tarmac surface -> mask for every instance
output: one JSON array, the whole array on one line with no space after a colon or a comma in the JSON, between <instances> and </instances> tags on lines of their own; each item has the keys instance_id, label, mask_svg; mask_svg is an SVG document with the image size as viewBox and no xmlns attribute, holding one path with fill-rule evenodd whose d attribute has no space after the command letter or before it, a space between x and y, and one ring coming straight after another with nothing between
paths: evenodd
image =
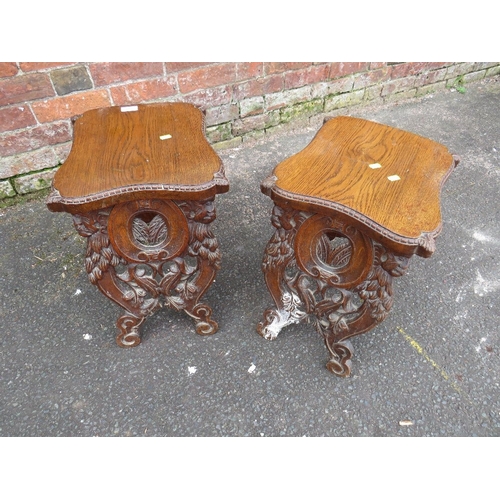
<instances>
[{"instance_id":1,"label":"tarmac surface","mask_svg":"<svg viewBox=\"0 0 500 500\"><path fill-rule=\"evenodd\" d=\"M414 132L444 144L462 159L442 190L443 231L437 240L437 250L429 260L413 256L408 274L394 280L394 306L386 320L370 332L351 338L354 350L351 378L338 378L324 368L328 358L323 341L311 324L287 326L275 341L266 341L255 332L264 310L273 305L261 272L262 254L273 230L269 220L273 202L260 192L259 185L277 163L304 148L319 129L323 116L297 128L220 152L231 187L228 193L217 197L217 219L213 225L223 254L222 268L205 297L220 328L214 336L198 336L188 315L163 308L142 325L142 342L137 348L123 349L115 344L115 322L122 311L89 282L83 266L85 242L74 230L70 214L48 212L43 199L0 210L0 436L303 436L334 437L369 436L500 436L500 198L500 82L499 78L468 85L466 94L448 91L398 104L348 109L335 114L350 114Z\"/></svg>"}]
</instances>

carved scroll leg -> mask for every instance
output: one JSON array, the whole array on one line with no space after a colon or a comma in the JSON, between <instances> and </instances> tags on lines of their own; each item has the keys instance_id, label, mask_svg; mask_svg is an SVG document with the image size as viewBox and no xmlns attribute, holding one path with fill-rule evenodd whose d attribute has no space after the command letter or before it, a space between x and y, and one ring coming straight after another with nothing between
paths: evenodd
<instances>
[{"instance_id":1,"label":"carved scroll leg","mask_svg":"<svg viewBox=\"0 0 500 500\"><path fill-rule=\"evenodd\" d=\"M186 309L186 313L192 317L195 321L196 331L199 335L206 336L215 334L218 330L218 323L211 319L212 310L207 304L199 303L191 309L190 310Z\"/></svg>"},{"instance_id":2,"label":"carved scroll leg","mask_svg":"<svg viewBox=\"0 0 500 500\"><path fill-rule=\"evenodd\" d=\"M348 339L366 332L372 329L384 320L392 304L392 288L389 275L384 277L385 286L381 286L376 278L377 267L360 286L342 290L343 301L333 301L323 300L320 304L316 304L316 308L314 312L316 316L316 329L322 336L331 357L326 366L331 373L343 377L351 376L351 361L354 351L352 344ZM361 301L359 306L354 305L353 298L359 296ZM342 303L344 307L338 307Z\"/></svg>"},{"instance_id":3,"label":"carved scroll leg","mask_svg":"<svg viewBox=\"0 0 500 500\"><path fill-rule=\"evenodd\" d=\"M267 340L272 340L276 339L282 329L288 325L298 323L306 317L306 313L300 310L301 303L299 298L295 293L285 292L279 299L275 301L277 304L276 308L269 308L264 313L264 320L258 323L257 328L258 333Z\"/></svg>"},{"instance_id":4,"label":"carved scroll leg","mask_svg":"<svg viewBox=\"0 0 500 500\"><path fill-rule=\"evenodd\" d=\"M284 274L284 265L271 267L267 265L263 264L264 277L268 289L277 307L265 309L263 321L259 322L257 326L257 332L266 339L271 340L276 339L282 328L290 324L290 313L285 310L283 295L281 288L282 278ZM271 241L266 249L266 253L264 257L264 264L269 258L269 253L268 249L271 244Z\"/></svg>"},{"instance_id":5,"label":"carved scroll leg","mask_svg":"<svg viewBox=\"0 0 500 500\"><path fill-rule=\"evenodd\" d=\"M350 377L352 364L351 359L354 353L353 347L351 343L347 338L357 333L350 331L338 332L330 322L327 317L323 317L319 315L316 320L316 329L322 336L329 353L331 357L325 367L332 373L341 377Z\"/></svg>"},{"instance_id":6,"label":"carved scroll leg","mask_svg":"<svg viewBox=\"0 0 500 500\"><path fill-rule=\"evenodd\" d=\"M85 266L90 282L94 285L108 298L123 308L127 312L119 318L117 324L119 331L116 338L117 344L122 347L132 347L137 345L141 342L139 327L143 322L146 316L154 312L159 305L157 300L144 299L145 289L136 288L136 293L132 291L133 281L127 271L127 279L118 276L115 268L121 264L125 265L129 263L124 258L119 256L115 246L111 244L108 232L108 221L112 207L104 210L99 210L73 215L74 224L78 233L87 239L87 245L85 261Z\"/></svg>"},{"instance_id":7,"label":"carved scroll leg","mask_svg":"<svg viewBox=\"0 0 500 500\"><path fill-rule=\"evenodd\" d=\"M392 278L401 276L406 272L409 262L409 257L395 255L387 251L380 244L375 244L375 257L373 265L366 279L360 284L350 290L344 291L344 297L357 296L361 299L362 303L357 311L348 307L350 314L341 321L334 321L335 315L328 315L317 314L317 329L323 335L326 346L331 356L326 366L329 371L339 376L346 377L350 375L351 369L351 359L354 351L348 338L370 331L384 320L388 314L393 304L393 295Z\"/></svg>"},{"instance_id":8,"label":"carved scroll leg","mask_svg":"<svg viewBox=\"0 0 500 500\"><path fill-rule=\"evenodd\" d=\"M211 319L212 309L207 305L199 301L214 280L217 272L220 268L221 258L218 242L211 229L211 223L216 219L214 197L200 202L196 201L187 201L177 202L184 214L189 225L189 241L187 251L183 254L182 259L190 257L196 259L196 265L186 272L181 285L177 287L180 297L180 308L195 320L196 330L199 335L212 335L218 331L218 324Z\"/></svg>"},{"instance_id":9,"label":"carved scroll leg","mask_svg":"<svg viewBox=\"0 0 500 500\"><path fill-rule=\"evenodd\" d=\"M139 329L140 325L145 321L146 317L154 312L159 306L158 304L153 308L144 308L139 305L135 306L131 302L126 300L122 290L117 284L114 269L109 269L96 284L100 291L106 296L126 310L125 314L119 317L117 321L117 325L119 332L116 337L116 342L119 347L134 347L141 343L141 335Z\"/></svg>"},{"instance_id":10,"label":"carved scroll leg","mask_svg":"<svg viewBox=\"0 0 500 500\"><path fill-rule=\"evenodd\" d=\"M119 332L116 338L117 344L121 347L134 347L141 343L141 338L139 330L139 326L145 321L145 317L137 317L130 314L123 314L117 321L117 325Z\"/></svg>"},{"instance_id":11,"label":"carved scroll leg","mask_svg":"<svg viewBox=\"0 0 500 500\"><path fill-rule=\"evenodd\" d=\"M327 348L331 355L331 359L327 362L326 367L331 373L342 377L346 377L350 376L351 370L351 359L354 351L351 342L347 340L336 342L331 342L327 335L324 340Z\"/></svg>"},{"instance_id":12,"label":"carved scroll leg","mask_svg":"<svg viewBox=\"0 0 500 500\"><path fill-rule=\"evenodd\" d=\"M218 261L213 263L208 259L198 256L197 260L198 266L198 273L195 278L190 284L191 289L196 290L185 302L185 312L195 320L196 333L203 336L215 334L218 330L218 326L217 322L211 319L212 311L211 307L204 303L199 302L201 298L214 280L218 269Z\"/></svg>"},{"instance_id":13,"label":"carved scroll leg","mask_svg":"<svg viewBox=\"0 0 500 500\"><path fill-rule=\"evenodd\" d=\"M275 307L269 308L264 312L264 319L257 326L257 332L263 337L268 340L272 340L276 339L282 329L288 325L298 323L306 317L307 313L302 310L303 305L298 295L288 288L285 283L285 279L286 261L281 264L270 266L264 266L264 274L267 287L275 303ZM266 262L267 255L263 258Z\"/></svg>"}]
</instances>

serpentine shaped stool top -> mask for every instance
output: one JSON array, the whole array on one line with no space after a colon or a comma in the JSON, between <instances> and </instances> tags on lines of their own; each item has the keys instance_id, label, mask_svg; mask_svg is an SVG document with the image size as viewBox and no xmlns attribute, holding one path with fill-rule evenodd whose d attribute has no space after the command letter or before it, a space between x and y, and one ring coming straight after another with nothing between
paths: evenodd
<instances>
[{"instance_id":1,"label":"serpentine shaped stool top","mask_svg":"<svg viewBox=\"0 0 500 500\"><path fill-rule=\"evenodd\" d=\"M341 377L349 375L352 349L346 339L367 331L383 320L392 306L392 278L405 274L412 254L430 258L435 250L435 240L442 229L440 197L443 184L459 160L443 145L415 134L371 121L346 116L326 120L311 142L301 151L278 164L270 176L261 183L261 190L275 202L272 223L276 230L266 248L263 263L264 276L276 307L267 310L257 332L269 339L276 338L282 328L292 323L312 321L323 335L332 358L326 367Z\"/></svg>"}]
</instances>

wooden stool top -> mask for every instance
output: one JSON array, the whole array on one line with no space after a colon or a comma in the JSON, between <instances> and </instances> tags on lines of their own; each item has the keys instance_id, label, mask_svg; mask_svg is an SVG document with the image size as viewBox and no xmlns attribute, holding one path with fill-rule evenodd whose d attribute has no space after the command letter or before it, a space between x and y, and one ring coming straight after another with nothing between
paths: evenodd
<instances>
[{"instance_id":1,"label":"wooden stool top","mask_svg":"<svg viewBox=\"0 0 500 500\"><path fill-rule=\"evenodd\" d=\"M97 109L86 112L74 120L74 136L71 152L54 177L53 190L47 203L50 210L57 211L78 212L111 206L116 203L146 198L190 199L206 199L216 194L228 191L229 186L224 174L221 160L204 137L204 114L193 105L185 103L159 103Z\"/></svg>"},{"instance_id":2,"label":"wooden stool top","mask_svg":"<svg viewBox=\"0 0 500 500\"><path fill-rule=\"evenodd\" d=\"M300 152L278 164L271 176L262 183L261 190L277 202L288 203L298 209L328 214L341 212L372 233L388 239L397 245L401 243L399 250L411 251L408 247L422 247L419 253L427 257L434 238L441 231L440 193L443 183L459 160L449 153L446 147L429 139L401 130L366 120L344 116L327 120L309 145Z\"/></svg>"}]
</instances>

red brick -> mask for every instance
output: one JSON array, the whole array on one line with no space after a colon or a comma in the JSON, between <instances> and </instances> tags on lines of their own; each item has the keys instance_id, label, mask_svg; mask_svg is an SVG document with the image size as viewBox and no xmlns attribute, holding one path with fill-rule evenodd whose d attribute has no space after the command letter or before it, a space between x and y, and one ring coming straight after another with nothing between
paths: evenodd
<instances>
[{"instance_id":1,"label":"red brick","mask_svg":"<svg viewBox=\"0 0 500 500\"><path fill-rule=\"evenodd\" d=\"M246 62L242 63L237 63L237 69L236 80L238 81L261 77L264 71L262 62Z\"/></svg>"},{"instance_id":2,"label":"red brick","mask_svg":"<svg viewBox=\"0 0 500 500\"><path fill-rule=\"evenodd\" d=\"M55 95L54 89L51 84L48 74L34 74L22 75L0 80L0 106L14 104L47 97Z\"/></svg>"},{"instance_id":3,"label":"red brick","mask_svg":"<svg viewBox=\"0 0 500 500\"><path fill-rule=\"evenodd\" d=\"M311 96L312 92L310 87L305 86L300 88L286 90L282 92L270 94L266 96L266 110L274 110L288 106L292 106L292 105L305 102L311 100Z\"/></svg>"},{"instance_id":4,"label":"red brick","mask_svg":"<svg viewBox=\"0 0 500 500\"><path fill-rule=\"evenodd\" d=\"M341 93L349 92L352 90L355 78L355 76L349 75L345 77L333 80L329 80L317 83L312 86L312 97L315 98L321 97L325 97L329 95L335 95Z\"/></svg>"},{"instance_id":5,"label":"red brick","mask_svg":"<svg viewBox=\"0 0 500 500\"><path fill-rule=\"evenodd\" d=\"M29 107L27 106L12 106L14 107L0 108L0 132L2 132L24 128L30 126L36 125L36 121Z\"/></svg>"},{"instance_id":6,"label":"red brick","mask_svg":"<svg viewBox=\"0 0 500 500\"><path fill-rule=\"evenodd\" d=\"M212 66L208 66L195 70L182 72L178 74L179 90L183 93L187 93L199 89L206 89L235 82L236 78L236 63L225 63Z\"/></svg>"},{"instance_id":7,"label":"red brick","mask_svg":"<svg viewBox=\"0 0 500 500\"><path fill-rule=\"evenodd\" d=\"M18 68L16 63L14 62L0 62L0 78L8 77L16 75L18 72Z\"/></svg>"},{"instance_id":8,"label":"red brick","mask_svg":"<svg viewBox=\"0 0 500 500\"><path fill-rule=\"evenodd\" d=\"M322 65L320 66L315 66L290 72L285 74L285 88L295 88L314 83L327 80L329 76L330 69L329 65Z\"/></svg>"},{"instance_id":9,"label":"red brick","mask_svg":"<svg viewBox=\"0 0 500 500\"><path fill-rule=\"evenodd\" d=\"M77 63L71 62L20 62L19 64L22 71L27 72L38 71L52 68L57 67L61 67L70 66Z\"/></svg>"},{"instance_id":10,"label":"red brick","mask_svg":"<svg viewBox=\"0 0 500 500\"><path fill-rule=\"evenodd\" d=\"M451 64L453 64L454 63L442 62L427 62L426 65L427 65L427 69L430 70L444 69Z\"/></svg>"},{"instance_id":11,"label":"red brick","mask_svg":"<svg viewBox=\"0 0 500 500\"><path fill-rule=\"evenodd\" d=\"M336 62L331 64L330 75L332 79L348 75L362 72L368 70L369 63L365 62Z\"/></svg>"},{"instance_id":12,"label":"red brick","mask_svg":"<svg viewBox=\"0 0 500 500\"><path fill-rule=\"evenodd\" d=\"M391 72L390 68L385 67L376 70L370 71L365 72L358 75L355 78L353 89L355 90L361 88L367 87L386 81L390 78Z\"/></svg>"},{"instance_id":13,"label":"red brick","mask_svg":"<svg viewBox=\"0 0 500 500\"><path fill-rule=\"evenodd\" d=\"M278 74L266 77L259 78L235 85L233 88L234 92L234 100L240 100L249 97L262 96L271 93L282 91L284 88L284 79L282 74Z\"/></svg>"},{"instance_id":14,"label":"red brick","mask_svg":"<svg viewBox=\"0 0 500 500\"><path fill-rule=\"evenodd\" d=\"M409 77L388 81L383 87L381 94L384 97L391 94L401 92L415 87L415 76L409 76Z\"/></svg>"},{"instance_id":15,"label":"red brick","mask_svg":"<svg viewBox=\"0 0 500 500\"><path fill-rule=\"evenodd\" d=\"M163 76L163 64L155 62L150 63L146 62L118 62L102 63L92 63L89 68L96 86L104 86L120 82L124 82L130 80L144 79L156 76Z\"/></svg>"},{"instance_id":16,"label":"red brick","mask_svg":"<svg viewBox=\"0 0 500 500\"><path fill-rule=\"evenodd\" d=\"M411 63L403 62L391 66L391 75L392 79L402 78L409 75L411 71Z\"/></svg>"},{"instance_id":17,"label":"red brick","mask_svg":"<svg viewBox=\"0 0 500 500\"><path fill-rule=\"evenodd\" d=\"M369 65L369 69L372 70L382 68L387 66L387 63L385 62L370 62Z\"/></svg>"},{"instance_id":18,"label":"red brick","mask_svg":"<svg viewBox=\"0 0 500 500\"><path fill-rule=\"evenodd\" d=\"M176 78L173 76L170 77L132 83L110 88L113 101L115 105L122 105L134 103L139 103L169 97L175 94L177 90L176 85Z\"/></svg>"},{"instance_id":19,"label":"red brick","mask_svg":"<svg viewBox=\"0 0 500 500\"><path fill-rule=\"evenodd\" d=\"M210 108L206 110L206 118L205 122L207 127L210 126L229 122L239 117L239 108L236 103L232 103L221 106Z\"/></svg>"},{"instance_id":20,"label":"red brick","mask_svg":"<svg viewBox=\"0 0 500 500\"><path fill-rule=\"evenodd\" d=\"M447 68L443 68L441 69L427 71L422 74L415 77L415 86L420 87L432 84L440 81L444 81L447 76Z\"/></svg>"},{"instance_id":21,"label":"red brick","mask_svg":"<svg viewBox=\"0 0 500 500\"><path fill-rule=\"evenodd\" d=\"M7 178L22 174L55 166L59 163L59 156L56 154L55 147L44 147L33 151L5 158L3 162L0 158L0 178Z\"/></svg>"},{"instance_id":22,"label":"red brick","mask_svg":"<svg viewBox=\"0 0 500 500\"><path fill-rule=\"evenodd\" d=\"M268 75L277 73L281 73L292 70L298 69L305 68L313 64L310 62L269 62L264 64L265 74Z\"/></svg>"},{"instance_id":23,"label":"red brick","mask_svg":"<svg viewBox=\"0 0 500 500\"><path fill-rule=\"evenodd\" d=\"M269 127L278 125L279 121L279 111L270 113L247 117L239 120L235 120L233 124L232 129L233 135L238 136L250 132L257 130L262 130Z\"/></svg>"},{"instance_id":24,"label":"red brick","mask_svg":"<svg viewBox=\"0 0 500 500\"><path fill-rule=\"evenodd\" d=\"M29 151L35 150L45 146L63 143L72 140L72 129L68 121L46 125L42 125L37 127L0 135L0 156L10 156Z\"/></svg>"},{"instance_id":25,"label":"red brick","mask_svg":"<svg viewBox=\"0 0 500 500\"><path fill-rule=\"evenodd\" d=\"M66 96L44 101L36 102L32 104L32 109L35 115L40 122L50 122L69 118L82 113L86 110L110 106L111 103L106 90L95 90Z\"/></svg>"},{"instance_id":26,"label":"red brick","mask_svg":"<svg viewBox=\"0 0 500 500\"><path fill-rule=\"evenodd\" d=\"M214 64L210 62L164 62L168 74L169 73L183 71L189 69L193 69L212 64Z\"/></svg>"},{"instance_id":27,"label":"red brick","mask_svg":"<svg viewBox=\"0 0 500 500\"><path fill-rule=\"evenodd\" d=\"M182 96L182 101L188 102L205 110L209 108L222 105L231 102L231 98L232 94L231 87L227 86L221 86L216 88L204 89Z\"/></svg>"},{"instance_id":28,"label":"red brick","mask_svg":"<svg viewBox=\"0 0 500 500\"><path fill-rule=\"evenodd\" d=\"M134 103L128 94L127 89L128 85L121 85L114 87L110 88L111 99L113 104L120 106L132 103ZM136 102L141 102L140 100Z\"/></svg>"},{"instance_id":29,"label":"red brick","mask_svg":"<svg viewBox=\"0 0 500 500\"><path fill-rule=\"evenodd\" d=\"M405 63L398 64L392 67L391 79L395 79L402 78L408 76L416 75L431 67L432 63L420 62L407 62Z\"/></svg>"}]
</instances>

